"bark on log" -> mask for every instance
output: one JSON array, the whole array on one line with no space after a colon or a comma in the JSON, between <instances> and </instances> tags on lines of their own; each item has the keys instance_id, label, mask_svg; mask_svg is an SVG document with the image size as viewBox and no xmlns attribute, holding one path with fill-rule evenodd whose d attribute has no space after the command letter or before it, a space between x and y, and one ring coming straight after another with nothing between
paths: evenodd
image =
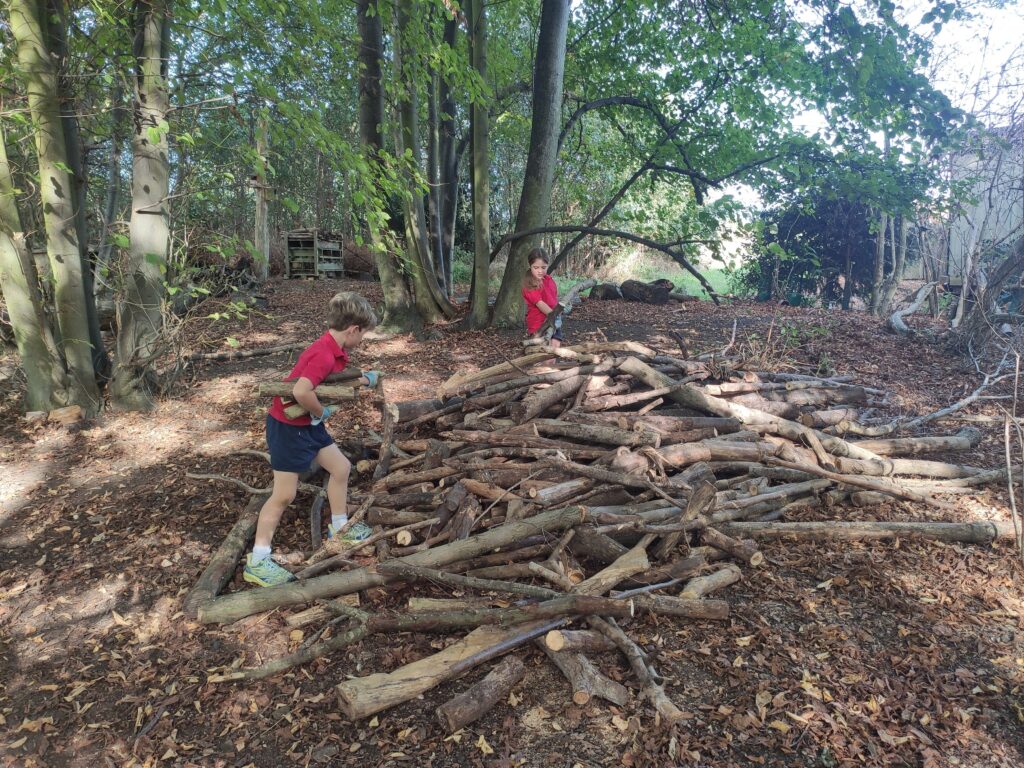
<instances>
[{"instance_id":1,"label":"bark on log","mask_svg":"<svg viewBox=\"0 0 1024 768\"><path fill-rule=\"evenodd\" d=\"M384 573L393 574L409 581L430 581L460 588L469 588L484 591L495 591L545 599L557 597L559 593L551 589L529 585L470 577L393 561L378 565L378 570Z\"/></svg>"},{"instance_id":2,"label":"bark on log","mask_svg":"<svg viewBox=\"0 0 1024 768\"><path fill-rule=\"evenodd\" d=\"M954 452L970 450L978 446L982 438L981 431L971 427L964 427L957 434L948 436L914 437L855 441L856 445L882 456L900 456L934 452Z\"/></svg>"},{"instance_id":3,"label":"bark on log","mask_svg":"<svg viewBox=\"0 0 1024 768\"><path fill-rule=\"evenodd\" d=\"M764 562L764 556L750 540L739 540L720 532L714 528L707 528L702 531L702 538L705 544L726 552L735 558L751 566L757 567Z\"/></svg>"},{"instance_id":4,"label":"bark on log","mask_svg":"<svg viewBox=\"0 0 1024 768\"><path fill-rule=\"evenodd\" d=\"M645 536L641 541L611 564L575 586L572 590L574 594L598 595L606 593L617 586L622 581L649 568L649 563L646 548L655 536Z\"/></svg>"},{"instance_id":5,"label":"bark on log","mask_svg":"<svg viewBox=\"0 0 1024 768\"><path fill-rule=\"evenodd\" d=\"M730 563L725 565L720 569L707 575L693 578L686 584L679 594L682 599L701 600L706 595L742 580L742 572L738 566Z\"/></svg>"},{"instance_id":6,"label":"bark on log","mask_svg":"<svg viewBox=\"0 0 1024 768\"><path fill-rule=\"evenodd\" d=\"M557 382L544 389L538 388L532 389L521 402L513 403L509 406L509 414L517 424L522 424L539 416L551 406L569 397L573 396L586 380L584 376L578 375Z\"/></svg>"},{"instance_id":7,"label":"bark on log","mask_svg":"<svg viewBox=\"0 0 1024 768\"><path fill-rule=\"evenodd\" d=\"M998 539L1011 539L1015 536L1012 523L1007 521L986 521L971 523L913 522L860 522L828 521L824 522L746 522L724 523L717 527L730 535L762 539L789 538L814 541L835 540L885 540L897 538L913 538L977 544L989 544Z\"/></svg>"},{"instance_id":8,"label":"bark on log","mask_svg":"<svg viewBox=\"0 0 1024 768\"><path fill-rule=\"evenodd\" d=\"M659 443L657 432L649 431L629 431L610 426L600 426L538 418L530 422L542 435L555 435L579 442L631 447L654 446Z\"/></svg>"},{"instance_id":9,"label":"bark on log","mask_svg":"<svg viewBox=\"0 0 1024 768\"><path fill-rule=\"evenodd\" d=\"M580 526L575 529L576 533L568 545L571 552L578 557L594 561L601 564L607 564L612 563L627 552L628 548L606 535L596 532L592 526Z\"/></svg>"},{"instance_id":10,"label":"bark on log","mask_svg":"<svg viewBox=\"0 0 1024 768\"><path fill-rule=\"evenodd\" d=\"M263 611L283 605L304 603L383 585L393 578L367 567L341 573L329 574L301 582L225 595L203 605L198 613L202 623L226 623ZM458 562L510 544L542 531L557 532L585 522L587 515L584 509L575 507L543 513L528 519L502 525L462 541L457 541L402 558L401 562L429 567L436 567Z\"/></svg>"},{"instance_id":11,"label":"bark on log","mask_svg":"<svg viewBox=\"0 0 1024 768\"><path fill-rule=\"evenodd\" d=\"M698 574L705 566L707 562L705 557L691 555L684 558L649 569L630 578L623 582L622 586L629 588L640 587L675 580L686 579Z\"/></svg>"},{"instance_id":12,"label":"bark on log","mask_svg":"<svg viewBox=\"0 0 1024 768\"><path fill-rule=\"evenodd\" d=\"M478 719L489 711L500 701L504 700L516 684L520 682L527 672L522 660L515 656L507 656L482 679L438 708L437 713L439 722L448 733L453 733Z\"/></svg>"},{"instance_id":13,"label":"bark on log","mask_svg":"<svg viewBox=\"0 0 1024 768\"><path fill-rule=\"evenodd\" d=\"M230 580L243 553L254 536L260 510L268 497L265 493L252 496L239 519L231 529L195 584L183 601L182 609L187 616L194 618L198 615L199 606L205 602L213 599Z\"/></svg>"},{"instance_id":14,"label":"bark on log","mask_svg":"<svg viewBox=\"0 0 1024 768\"><path fill-rule=\"evenodd\" d=\"M588 658L579 652L558 651L552 650L543 640L537 639L536 643L559 669L572 686L572 701L578 706L583 706L589 703L595 696L606 700L622 707L628 700L629 696L627 689L619 683L615 682L604 676Z\"/></svg>"}]
</instances>

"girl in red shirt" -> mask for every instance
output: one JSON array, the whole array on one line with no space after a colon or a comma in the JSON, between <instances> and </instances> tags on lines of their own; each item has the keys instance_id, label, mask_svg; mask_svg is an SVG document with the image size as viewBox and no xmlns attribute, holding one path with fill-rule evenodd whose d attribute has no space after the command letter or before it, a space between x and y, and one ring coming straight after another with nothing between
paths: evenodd
<instances>
[{"instance_id":1,"label":"girl in red shirt","mask_svg":"<svg viewBox=\"0 0 1024 768\"><path fill-rule=\"evenodd\" d=\"M529 335L536 335L548 316L558 304L558 289L556 283L547 272L549 261L546 251L542 248L535 248L529 254L528 259L529 269L523 278L522 295L526 305L526 327ZM556 316L554 333L550 341L550 346L558 348L563 340L560 316Z\"/></svg>"}]
</instances>

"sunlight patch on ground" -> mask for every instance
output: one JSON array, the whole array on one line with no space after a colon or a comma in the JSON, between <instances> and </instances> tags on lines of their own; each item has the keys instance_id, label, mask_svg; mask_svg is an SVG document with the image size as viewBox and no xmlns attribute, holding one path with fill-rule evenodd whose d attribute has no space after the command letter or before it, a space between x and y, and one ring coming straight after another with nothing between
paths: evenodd
<instances>
[{"instance_id":1,"label":"sunlight patch on ground","mask_svg":"<svg viewBox=\"0 0 1024 768\"><path fill-rule=\"evenodd\" d=\"M5 463L0 471L0 526L4 525L19 511L26 505L31 494L44 485L54 468L53 461L38 461Z\"/></svg>"}]
</instances>

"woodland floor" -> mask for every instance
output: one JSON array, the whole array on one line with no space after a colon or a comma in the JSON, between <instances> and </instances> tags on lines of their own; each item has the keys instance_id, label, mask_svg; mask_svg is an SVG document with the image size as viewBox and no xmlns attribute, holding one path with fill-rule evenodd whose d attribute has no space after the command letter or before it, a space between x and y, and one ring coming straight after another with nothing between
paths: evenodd
<instances>
[{"instance_id":1,"label":"woodland floor","mask_svg":"<svg viewBox=\"0 0 1024 768\"><path fill-rule=\"evenodd\" d=\"M450 638L415 634L362 645L286 676L244 685L206 683L208 672L238 662L247 667L286 652L295 642L275 612L225 626L199 626L179 613L180 601L245 505L248 494L233 485L189 480L185 472L221 473L264 487L271 474L257 457L229 455L238 448L263 448L263 407L254 385L286 373L293 356L205 364L152 414L108 414L82 426L25 425L17 390L0 402L0 766L319 766L838 766L1022 766L1024 759L1024 591L1011 545L982 547L910 542L823 544L764 543L768 563L722 594L733 608L727 625L648 619L634 621L630 633L656 655L671 698L691 716L675 734L661 732L644 705L573 707L566 683L536 649L525 651L530 672L513 697L459 734L445 739L433 715L437 706L484 674L485 668L367 721L348 723L338 711L331 686L346 676L387 670L433 652ZM975 371L927 335L897 340L867 315L740 303L717 308L707 302L657 307L597 301L585 303L565 324L572 341L634 339L675 352L669 330L685 333L694 353L726 345L737 320L737 347L804 370L831 369L892 392L893 413L927 413L958 399L978 384ZM452 325L423 343L407 337L366 343L353 362L387 371L387 395L394 400L426 396L455 370L488 365L518 352L519 333L459 332ZM269 310L233 320L196 319L184 330L191 349L222 349L230 335L245 349L312 340L320 333L322 309L339 283L274 282L268 287ZM876 508L815 508L804 519L1007 519L1006 489L993 487L960 499L951 514L900 501ZM300 497L274 540L278 551L308 548L307 500ZM992 422L978 451L955 460L986 467L1002 465L1001 424ZM373 426L378 418L367 403L330 424L337 437ZM611 656L597 660L611 675L629 681L625 664ZM344 284L378 299L376 284ZM931 431L954 432L962 423L950 418ZM971 414L998 412L989 404L968 409ZM245 588L238 573L230 589Z\"/></svg>"}]
</instances>

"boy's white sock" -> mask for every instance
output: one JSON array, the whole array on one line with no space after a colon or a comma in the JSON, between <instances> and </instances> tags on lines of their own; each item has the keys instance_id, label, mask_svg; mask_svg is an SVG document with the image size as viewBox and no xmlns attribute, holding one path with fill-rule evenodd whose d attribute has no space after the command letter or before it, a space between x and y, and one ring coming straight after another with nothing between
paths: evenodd
<instances>
[{"instance_id":1,"label":"boy's white sock","mask_svg":"<svg viewBox=\"0 0 1024 768\"><path fill-rule=\"evenodd\" d=\"M253 547L251 562L255 563L267 558L271 556L271 546L259 546L257 545Z\"/></svg>"},{"instance_id":2,"label":"boy's white sock","mask_svg":"<svg viewBox=\"0 0 1024 768\"><path fill-rule=\"evenodd\" d=\"M331 525L336 532L338 530L348 522L347 514L340 515L336 515L332 514L332 521Z\"/></svg>"}]
</instances>

